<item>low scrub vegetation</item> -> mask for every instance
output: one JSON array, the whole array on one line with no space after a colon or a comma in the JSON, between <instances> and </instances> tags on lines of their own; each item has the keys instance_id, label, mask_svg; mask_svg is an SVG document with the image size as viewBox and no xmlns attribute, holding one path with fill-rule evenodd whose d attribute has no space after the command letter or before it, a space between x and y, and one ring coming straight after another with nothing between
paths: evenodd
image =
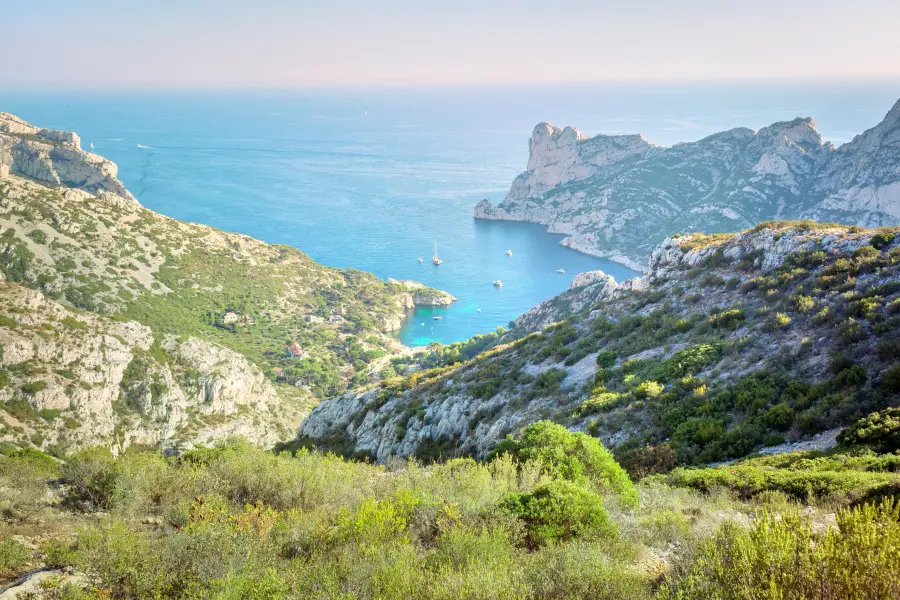
<instances>
[{"instance_id":1,"label":"low scrub vegetation","mask_svg":"<svg viewBox=\"0 0 900 600\"><path fill-rule=\"evenodd\" d=\"M741 494L741 486L721 478L694 486L678 468L663 482L658 475L636 486L597 440L543 420L507 440L484 464L465 457L421 468L415 462L378 466L300 450L281 454L268 453L238 440L169 457L150 451L130 450L115 458L103 449L88 449L59 462L36 451L4 450L0 457L0 489L33 489L33 494L4 499L4 521L0 526L0 584L42 564L54 568L72 567L84 577L77 583L50 579L45 598L90 599L108 598L399 599L417 598L578 599L754 598L758 597L891 598L900 575L897 503L886 499L840 511L833 526L791 502L825 479L836 489L891 477L899 461L861 449L850 455L796 455L747 459L758 463L736 467L798 474L795 483L783 478L756 479L753 505L729 499L725 487ZM26 544L11 533L41 530L39 543ZM826 596L808 596L814 582L823 583ZM662 551L668 557L663 564L646 560ZM798 572L790 560L803 562Z\"/></svg>"}]
</instances>

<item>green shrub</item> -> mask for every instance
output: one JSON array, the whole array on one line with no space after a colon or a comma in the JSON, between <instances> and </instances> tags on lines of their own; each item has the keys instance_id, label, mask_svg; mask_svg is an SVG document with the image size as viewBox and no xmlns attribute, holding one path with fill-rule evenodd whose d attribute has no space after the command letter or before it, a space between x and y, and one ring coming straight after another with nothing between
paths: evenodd
<instances>
[{"instance_id":1,"label":"green shrub","mask_svg":"<svg viewBox=\"0 0 900 600\"><path fill-rule=\"evenodd\" d=\"M108 448L96 447L81 451L71 456L63 465L61 471L62 477L70 487L67 491L65 499L68 504L74 507L89 510L108 510L111 506L115 489L116 477L115 460Z\"/></svg>"},{"instance_id":2,"label":"green shrub","mask_svg":"<svg viewBox=\"0 0 900 600\"><path fill-rule=\"evenodd\" d=\"M900 450L900 408L889 408L882 411L873 413L855 423L841 432L837 438L840 443L846 445L866 445L878 452L894 452Z\"/></svg>"},{"instance_id":3,"label":"green shrub","mask_svg":"<svg viewBox=\"0 0 900 600\"><path fill-rule=\"evenodd\" d=\"M650 377L663 382L669 382L687 375L694 375L720 358L722 351L722 343L713 344L701 344L680 350L651 371Z\"/></svg>"},{"instance_id":4,"label":"green shrub","mask_svg":"<svg viewBox=\"0 0 900 600\"><path fill-rule=\"evenodd\" d=\"M849 471L814 471L762 468L744 465L726 467L704 468L677 468L665 476L665 483L678 487L687 487L706 492L719 488L725 488L734 491L743 499L750 499L764 492L779 491L798 501L803 502L840 497L847 502L857 501L887 493L895 493L900 485L900 480L892 474Z\"/></svg>"},{"instance_id":5,"label":"green shrub","mask_svg":"<svg viewBox=\"0 0 900 600\"><path fill-rule=\"evenodd\" d=\"M716 314L709 316L709 323L716 328L725 329L735 329L744 321L745 317L743 311L739 308L735 308Z\"/></svg>"},{"instance_id":6,"label":"green shrub","mask_svg":"<svg viewBox=\"0 0 900 600\"><path fill-rule=\"evenodd\" d=\"M884 248L892 243L895 237L895 232L886 231L875 234L872 238L870 242L873 247L880 250Z\"/></svg>"},{"instance_id":7,"label":"green shrub","mask_svg":"<svg viewBox=\"0 0 900 600\"><path fill-rule=\"evenodd\" d=\"M610 536L615 535L615 527L609 518L600 497L592 491L578 484L564 480L559 480L546 484L540 485L531 493L511 493L501 503L501 509L517 517L525 523L527 535L527 544L531 547L537 547L553 541L564 541L575 537L591 535Z\"/></svg>"},{"instance_id":8,"label":"green shrub","mask_svg":"<svg viewBox=\"0 0 900 600\"><path fill-rule=\"evenodd\" d=\"M804 314L810 313L815 307L815 301L810 297L801 295L794 298L794 305L797 311Z\"/></svg>"},{"instance_id":9,"label":"green shrub","mask_svg":"<svg viewBox=\"0 0 900 600\"><path fill-rule=\"evenodd\" d=\"M874 600L900 597L900 509L894 502L885 502L877 507L870 505L837 512L837 526L823 531L815 529L809 521L792 512L781 516L765 513L748 530L736 524L726 523L715 537L702 544L693 562L683 571L676 570L660 591L659 598L679 599L714 598L725 600L743 600L753 598L815 598L821 600Z\"/></svg>"},{"instance_id":10,"label":"green shrub","mask_svg":"<svg viewBox=\"0 0 900 600\"><path fill-rule=\"evenodd\" d=\"M32 555L28 548L11 538L4 537L0 542L0 580L7 579L14 577L23 571L32 558Z\"/></svg>"},{"instance_id":11,"label":"green shrub","mask_svg":"<svg viewBox=\"0 0 900 600\"><path fill-rule=\"evenodd\" d=\"M900 362L888 368L881 376L879 382L879 387L890 394L900 394Z\"/></svg>"},{"instance_id":12,"label":"green shrub","mask_svg":"<svg viewBox=\"0 0 900 600\"><path fill-rule=\"evenodd\" d=\"M639 399L651 399L659 397L663 391L663 385L654 381L645 381L634 388L634 396Z\"/></svg>"},{"instance_id":13,"label":"green shrub","mask_svg":"<svg viewBox=\"0 0 900 600\"><path fill-rule=\"evenodd\" d=\"M618 357L618 353L613 350L609 350L605 351L598 352L596 360L596 364L602 368L609 368L613 367Z\"/></svg>"},{"instance_id":14,"label":"green shrub","mask_svg":"<svg viewBox=\"0 0 900 600\"><path fill-rule=\"evenodd\" d=\"M628 503L636 503L637 495L627 474L616 462L613 456L598 440L580 432L571 432L563 426L547 421L539 421L526 427L518 439L510 437L500 443L493 452L494 457L509 452L521 465L530 461L537 461L547 475L581 484L591 483L601 490L609 490L619 495Z\"/></svg>"},{"instance_id":15,"label":"green shrub","mask_svg":"<svg viewBox=\"0 0 900 600\"><path fill-rule=\"evenodd\" d=\"M561 383L567 374L566 369L556 368L551 368L540 373L536 376L532 386L533 391L539 395L549 395L555 393L559 390Z\"/></svg>"},{"instance_id":16,"label":"green shrub","mask_svg":"<svg viewBox=\"0 0 900 600\"><path fill-rule=\"evenodd\" d=\"M838 333L838 337L840 341L846 344L850 344L858 342L865 338L865 333L860 323L852 318L847 318L840 326Z\"/></svg>"},{"instance_id":17,"label":"green shrub","mask_svg":"<svg viewBox=\"0 0 900 600\"><path fill-rule=\"evenodd\" d=\"M578 415L587 415L613 408L621 404L628 397L624 394L608 391L600 387L599 389L595 389L587 399L578 407Z\"/></svg>"},{"instance_id":18,"label":"green shrub","mask_svg":"<svg viewBox=\"0 0 900 600\"><path fill-rule=\"evenodd\" d=\"M31 395L37 394L37 393L46 389L48 384L44 381L34 381L23 384L20 389L24 393Z\"/></svg>"},{"instance_id":19,"label":"green shrub","mask_svg":"<svg viewBox=\"0 0 900 600\"><path fill-rule=\"evenodd\" d=\"M773 322L774 327L778 329L785 329L789 327L792 321L790 317L783 313L776 313Z\"/></svg>"}]
</instances>

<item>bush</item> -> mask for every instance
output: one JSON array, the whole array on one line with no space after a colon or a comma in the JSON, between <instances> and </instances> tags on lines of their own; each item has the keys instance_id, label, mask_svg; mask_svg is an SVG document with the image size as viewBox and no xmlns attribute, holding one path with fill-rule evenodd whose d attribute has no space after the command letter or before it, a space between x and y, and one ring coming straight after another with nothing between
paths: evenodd
<instances>
[{"instance_id":1,"label":"bush","mask_svg":"<svg viewBox=\"0 0 900 600\"><path fill-rule=\"evenodd\" d=\"M889 408L882 411L873 413L850 426L839 434L838 440L841 444L850 446L859 445L865 445L878 452L886 453L900 450L900 408Z\"/></svg>"},{"instance_id":2,"label":"bush","mask_svg":"<svg viewBox=\"0 0 900 600\"><path fill-rule=\"evenodd\" d=\"M654 381L645 381L638 385L634 390L634 396L639 399L653 399L659 397L663 391L663 385Z\"/></svg>"},{"instance_id":3,"label":"bush","mask_svg":"<svg viewBox=\"0 0 900 600\"><path fill-rule=\"evenodd\" d=\"M774 328L781 329L785 329L789 327L791 323L791 318L787 315L783 313L777 313L774 318L773 324Z\"/></svg>"},{"instance_id":4,"label":"bush","mask_svg":"<svg viewBox=\"0 0 900 600\"><path fill-rule=\"evenodd\" d=\"M551 368L538 374L533 383L533 391L540 395L549 395L555 393L559 390L561 383L567 374L566 369L556 368Z\"/></svg>"},{"instance_id":5,"label":"bush","mask_svg":"<svg viewBox=\"0 0 900 600\"><path fill-rule=\"evenodd\" d=\"M588 535L614 536L616 531L605 510L602 500L597 494L582 486L567 480L559 480L539 486L532 493L511 493L501 503L501 509L514 515L525 523L528 546L534 548L552 541L561 541Z\"/></svg>"},{"instance_id":6,"label":"bush","mask_svg":"<svg viewBox=\"0 0 900 600\"><path fill-rule=\"evenodd\" d=\"M714 315L709 316L709 323L716 328L725 329L735 329L744 321L745 316L742 310L738 308L734 308Z\"/></svg>"},{"instance_id":7,"label":"bush","mask_svg":"<svg viewBox=\"0 0 900 600\"><path fill-rule=\"evenodd\" d=\"M596 364L602 368L609 368L613 367L618 357L618 352L611 350L598 352L596 360Z\"/></svg>"},{"instance_id":8,"label":"bush","mask_svg":"<svg viewBox=\"0 0 900 600\"><path fill-rule=\"evenodd\" d=\"M498 445L493 454L499 455L509 451L521 465L533 460L540 464L544 473L552 477L559 478L581 484L590 483L599 489L612 491L631 504L637 502L637 495L627 474L616 462L612 455L598 440L580 432L571 432L563 426L547 421L539 421L526 427L519 439L509 437Z\"/></svg>"},{"instance_id":9,"label":"bush","mask_svg":"<svg viewBox=\"0 0 900 600\"><path fill-rule=\"evenodd\" d=\"M872 238L870 242L873 247L879 250L884 248L892 243L895 237L895 232L886 231L875 234Z\"/></svg>"},{"instance_id":10,"label":"bush","mask_svg":"<svg viewBox=\"0 0 900 600\"><path fill-rule=\"evenodd\" d=\"M5 579L10 579L18 575L26 566L32 558L31 552L23 545L11 538L5 538L0 541L0 580Z\"/></svg>"},{"instance_id":11,"label":"bush","mask_svg":"<svg viewBox=\"0 0 900 600\"><path fill-rule=\"evenodd\" d=\"M900 363L898 363L885 370L879 381L879 387L886 392L890 394L900 394Z\"/></svg>"},{"instance_id":12,"label":"bush","mask_svg":"<svg viewBox=\"0 0 900 600\"><path fill-rule=\"evenodd\" d=\"M714 598L725 600L742 600L750 598L815 598L821 600L900 598L900 505L888 501L876 507L870 505L837 512L837 528L815 531L809 521L792 512L781 517L765 512L749 530L727 522L715 537L702 545L694 561L680 574L676 573L662 588L658 597L675 599Z\"/></svg>"},{"instance_id":13,"label":"bush","mask_svg":"<svg viewBox=\"0 0 900 600\"><path fill-rule=\"evenodd\" d=\"M33 395L47 388L47 383L43 381L35 381L26 383L21 386L21 391L26 394Z\"/></svg>"},{"instance_id":14,"label":"bush","mask_svg":"<svg viewBox=\"0 0 900 600\"><path fill-rule=\"evenodd\" d=\"M764 492L779 491L798 501L805 502L839 497L848 502L853 502L895 491L900 483L897 477L888 473L875 473L851 471L815 471L762 468L748 465L739 465L727 467L703 468L677 468L664 477L668 485L691 488L706 492L719 488L725 488L733 491L744 500L750 499Z\"/></svg>"},{"instance_id":15,"label":"bush","mask_svg":"<svg viewBox=\"0 0 900 600\"><path fill-rule=\"evenodd\" d=\"M794 298L794 305L797 311L804 314L810 313L815 307L815 301L810 297L801 295Z\"/></svg>"},{"instance_id":16,"label":"bush","mask_svg":"<svg viewBox=\"0 0 900 600\"><path fill-rule=\"evenodd\" d=\"M82 451L71 456L63 465L61 471L62 478L69 484L65 499L67 503L71 506L85 510L106 510L110 508L115 490L116 478L115 460L108 448L96 447Z\"/></svg>"}]
</instances>

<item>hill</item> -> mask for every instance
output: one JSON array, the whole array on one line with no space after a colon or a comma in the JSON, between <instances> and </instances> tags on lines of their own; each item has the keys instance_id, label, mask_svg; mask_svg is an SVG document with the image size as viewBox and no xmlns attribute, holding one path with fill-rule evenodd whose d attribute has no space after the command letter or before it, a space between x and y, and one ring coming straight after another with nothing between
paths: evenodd
<instances>
[{"instance_id":1,"label":"hill","mask_svg":"<svg viewBox=\"0 0 900 600\"><path fill-rule=\"evenodd\" d=\"M0 418L3 439L39 445L101 443L123 448L132 443L190 444L238 432L267 445L291 435L300 418L317 399L369 381L387 358L403 348L386 334L400 326L406 309L418 303L450 303L449 294L400 282L385 282L368 273L320 266L296 249L169 218L142 207L117 178L114 163L80 149L77 134L37 128L11 115L0 113L0 292L6 300L0 307Z\"/></svg>"},{"instance_id":2,"label":"hill","mask_svg":"<svg viewBox=\"0 0 900 600\"><path fill-rule=\"evenodd\" d=\"M823 141L811 117L773 124L756 131L742 127L714 134L696 142L677 144L669 148L652 145L639 135L584 136L573 127L562 129L546 123L537 124L530 138L528 168L515 179L505 199L496 207L486 200L475 206L476 218L519 220L546 224L550 231L567 235L561 243L586 253L609 258L643 271L648 253L670 233L735 231L771 219L809 219L872 227L900 224L900 100L880 123L839 147Z\"/></svg>"},{"instance_id":3,"label":"hill","mask_svg":"<svg viewBox=\"0 0 900 600\"><path fill-rule=\"evenodd\" d=\"M534 421L546 418L600 438L626 465L659 459L661 467L735 459L768 445L795 442L848 424L876 410L900 403L900 249L897 229L868 230L810 223L766 223L738 234L695 235L670 237L651 253L647 275L618 285L600 273L583 277L586 283L527 312L496 346L471 359L376 384L321 403L304 422L300 432L315 442L352 454L370 454L381 462L394 455L416 456L424 460L462 455L486 456L505 436Z\"/></svg>"}]
</instances>

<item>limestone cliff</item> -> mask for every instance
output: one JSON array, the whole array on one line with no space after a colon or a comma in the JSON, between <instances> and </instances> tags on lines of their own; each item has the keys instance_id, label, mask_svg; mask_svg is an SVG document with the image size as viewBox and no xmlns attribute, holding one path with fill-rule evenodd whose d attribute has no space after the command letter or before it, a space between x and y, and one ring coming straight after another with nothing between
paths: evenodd
<instances>
[{"instance_id":1,"label":"limestone cliff","mask_svg":"<svg viewBox=\"0 0 900 600\"><path fill-rule=\"evenodd\" d=\"M101 444L120 451L132 444L179 446L206 443L232 435L240 435L267 447L286 437L302 415L301 405L280 401L273 385L241 355L218 345L190 337L181 341L169 336L155 349L152 329L133 321L117 321L69 308L16 284L0 283L0 362L3 380L0 384L0 429L5 439L27 439L39 446L76 447Z\"/></svg>"},{"instance_id":2,"label":"limestone cliff","mask_svg":"<svg viewBox=\"0 0 900 600\"><path fill-rule=\"evenodd\" d=\"M639 136L584 136L572 127L561 129L541 122L531 134L527 169L514 180L506 197L497 207L485 199L475 207L475 218L530 221L547 225L550 231L567 235L560 243L583 252L609 258L633 268L647 269L644 256L670 233L731 231L771 219L810 219L868 226L890 225L900 222L900 101L880 124L838 148L823 140L809 117L775 124L756 131L740 128L719 133L698 141L665 148L651 145Z\"/></svg>"},{"instance_id":3,"label":"limestone cliff","mask_svg":"<svg viewBox=\"0 0 900 600\"><path fill-rule=\"evenodd\" d=\"M74 133L35 127L8 113L0 113L0 168L7 167L2 172L21 175L45 183L83 189L92 193L108 192L134 202L133 196L117 178L118 168L114 163L98 155L83 151L80 147L80 138Z\"/></svg>"}]
</instances>

